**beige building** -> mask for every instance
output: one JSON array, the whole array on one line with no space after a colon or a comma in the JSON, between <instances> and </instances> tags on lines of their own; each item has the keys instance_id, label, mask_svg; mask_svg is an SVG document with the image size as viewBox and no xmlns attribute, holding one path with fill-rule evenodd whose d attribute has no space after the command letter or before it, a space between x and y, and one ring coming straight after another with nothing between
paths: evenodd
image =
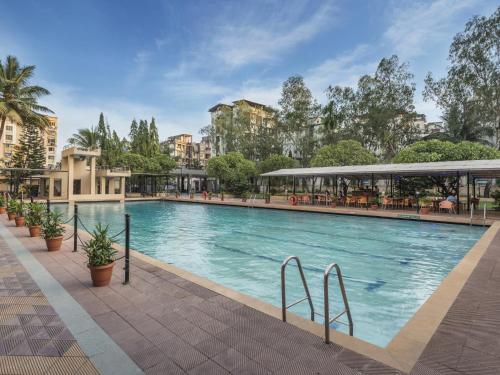
<instances>
[{"instance_id":1,"label":"beige building","mask_svg":"<svg viewBox=\"0 0 500 375\"><path fill-rule=\"evenodd\" d=\"M208 137L203 137L201 142L193 142L192 135L190 134L179 134L168 138L166 142L162 142L161 147L166 148L169 154L172 158L176 159L179 166L182 166L202 168L206 167L207 163L211 156L211 149L209 139Z\"/></svg>"},{"instance_id":2,"label":"beige building","mask_svg":"<svg viewBox=\"0 0 500 375\"><path fill-rule=\"evenodd\" d=\"M53 200L86 201L124 200L125 196L125 181L127 177L130 177L131 173L127 168L105 168L96 166L96 160L101 154L100 149L89 150L77 147L71 147L63 149L60 169L45 171L43 175L32 177L40 179L39 193L39 197Z\"/></svg>"},{"instance_id":3,"label":"beige building","mask_svg":"<svg viewBox=\"0 0 500 375\"><path fill-rule=\"evenodd\" d=\"M19 141L23 133L23 126L8 120L6 122L4 133L1 140L0 147L0 158L3 166L9 166L13 156L15 146L19 144ZM46 158L46 168L54 168L56 164L57 132L58 128L57 123L58 117L48 116L49 123L49 127L42 131L42 137L44 142Z\"/></svg>"},{"instance_id":4,"label":"beige building","mask_svg":"<svg viewBox=\"0 0 500 375\"><path fill-rule=\"evenodd\" d=\"M244 99L234 101L232 105L220 103L209 109L211 116L211 125L213 130L213 139L210 140L213 146L215 155L222 155L226 153L226 146L224 128L230 125L236 125L240 116L248 115L250 123L250 131L254 132L259 127L263 126L271 129L275 123L274 112L269 106Z\"/></svg>"}]
</instances>

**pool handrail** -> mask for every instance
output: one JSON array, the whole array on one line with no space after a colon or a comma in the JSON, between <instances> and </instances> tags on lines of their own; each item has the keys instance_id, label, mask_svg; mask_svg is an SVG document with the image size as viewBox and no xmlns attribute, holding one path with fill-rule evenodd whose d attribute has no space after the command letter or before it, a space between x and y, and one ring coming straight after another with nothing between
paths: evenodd
<instances>
[{"instance_id":1,"label":"pool handrail","mask_svg":"<svg viewBox=\"0 0 500 375\"><path fill-rule=\"evenodd\" d=\"M353 323L345 289L342 274L340 268L335 262L326 267L324 274L324 315L325 337L325 343L328 344L330 343L330 324L335 321L343 315L346 314L348 319L349 324L339 321L337 322L349 326L349 335L353 337ZM329 277L330 273L333 268L335 268L337 275L342 296L344 305L344 310L331 319L330 320L329 301Z\"/></svg>"},{"instance_id":2,"label":"pool handrail","mask_svg":"<svg viewBox=\"0 0 500 375\"><path fill-rule=\"evenodd\" d=\"M281 266L281 284L282 306L282 318L283 322L286 322L286 313L287 309L300 303L306 300L308 300L311 312L311 321L315 321L315 313L313 303L305 277L300 260L297 256L289 256L284 261ZM305 297L290 304L291 305L286 305L286 277L285 275L286 267L291 260L295 260L297 264L302 282L306 295Z\"/></svg>"}]
</instances>

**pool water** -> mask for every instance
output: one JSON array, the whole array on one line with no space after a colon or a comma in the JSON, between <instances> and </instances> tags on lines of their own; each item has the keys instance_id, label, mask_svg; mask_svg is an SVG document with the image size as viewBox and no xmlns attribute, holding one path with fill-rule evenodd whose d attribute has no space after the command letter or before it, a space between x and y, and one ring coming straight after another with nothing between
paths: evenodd
<instances>
[{"instance_id":1,"label":"pool water","mask_svg":"<svg viewBox=\"0 0 500 375\"><path fill-rule=\"evenodd\" d=\"M323 273L326 266L333 262L338 263L341 268L354 323L354 335L383 348L427 299L484 232L484 228L458 225L287 211L198 204L151 201L147 202L79 204L79 215L88 230L98 222L110 225L110 233L118 233L123 229L125 212L131 214L131 247L145 254L184 269L238 291L281 307L280 280L280 265L288 255L297 255L301 259L316 311L323 313ZM287 269L287 299L289 303L303 297L304 293L295 265ZM330 277L331 317L341 311L343 307L336 277ZM309 308L307 302L291 307L291 311L309 318ZM73 207L69 205L53 205L54 210L61 211L67 218L72 215ZM333 327L347 333L347 328L335 323ZM123 235L117 241L124 244Z\"/></svg>"}]
</instances>

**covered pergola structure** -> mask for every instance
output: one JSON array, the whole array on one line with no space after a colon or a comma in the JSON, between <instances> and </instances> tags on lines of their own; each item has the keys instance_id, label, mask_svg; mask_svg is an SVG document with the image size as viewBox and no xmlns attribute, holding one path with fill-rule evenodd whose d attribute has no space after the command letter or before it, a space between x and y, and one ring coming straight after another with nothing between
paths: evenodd
<instances>
[{"instance_id":1,"label":"covered pergola structure","mask_svg":"<svg viewBox=\"0 0 500 375\"><path fill-rule=\"evenodd\" d=\"M293 191L295 195L298 178L314 179L319 178L331 178L335 181L333 185L334 193L338 194L339 184L339 179L370 179L372 192L378 179L388 179L390 186L390 192L393 197L395 182L403 177L454 177L458 180L457 199L457 214L460 214L460 181L465 178L466 184L467 209L469 209L471 198L476 198L476 180L481 179L489 179L500 178L500 159L493 160L476 160L458 161L388 164L322 167L305 168L283 169L262 174L261 178L267 178L268 191L271 184L271 178L278 177L288 179L292 177ZM312 186L312 195L314 200L315 182Z\"/></svg>"}]
</instances>

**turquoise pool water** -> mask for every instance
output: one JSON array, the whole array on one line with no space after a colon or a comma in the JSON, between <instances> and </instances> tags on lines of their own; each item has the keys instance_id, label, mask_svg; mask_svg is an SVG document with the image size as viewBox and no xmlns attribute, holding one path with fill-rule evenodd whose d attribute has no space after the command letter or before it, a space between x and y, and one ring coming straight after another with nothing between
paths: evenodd
<instances>
[{"instance_id":1,"label":"turquoise pool water","mask_svg":"<svg viewBox=\"0 0 500 375\"><path fill-rule=\"evenodd\" d=\"M323 312L322 277L325 266L336 261L342 270L354 322L354 336L384 347L425 301L484 232L484 228L467 226L374 218L369 218L197 204L151 201L153 202L79 204L80 217L88 228L100 221L110 225L112 233L118 233L123 227L124 213L131 214L131 247L141 252L277 306L281 307L280 284L280 265L288 255L300 256L317 312ZM289 267L287 285L289 302L301 298L303 294L296 267ZM331 316L342 309L336 278L331 277ZM308 306L305 302L290 309L304 317L309 318ZM53 205L54 210L62 211L68 218L72 213L72 205ZM340 324L337 329L347 331ZM117 242L124 243L122 235Z\"/></svg>"}]
</instances>

